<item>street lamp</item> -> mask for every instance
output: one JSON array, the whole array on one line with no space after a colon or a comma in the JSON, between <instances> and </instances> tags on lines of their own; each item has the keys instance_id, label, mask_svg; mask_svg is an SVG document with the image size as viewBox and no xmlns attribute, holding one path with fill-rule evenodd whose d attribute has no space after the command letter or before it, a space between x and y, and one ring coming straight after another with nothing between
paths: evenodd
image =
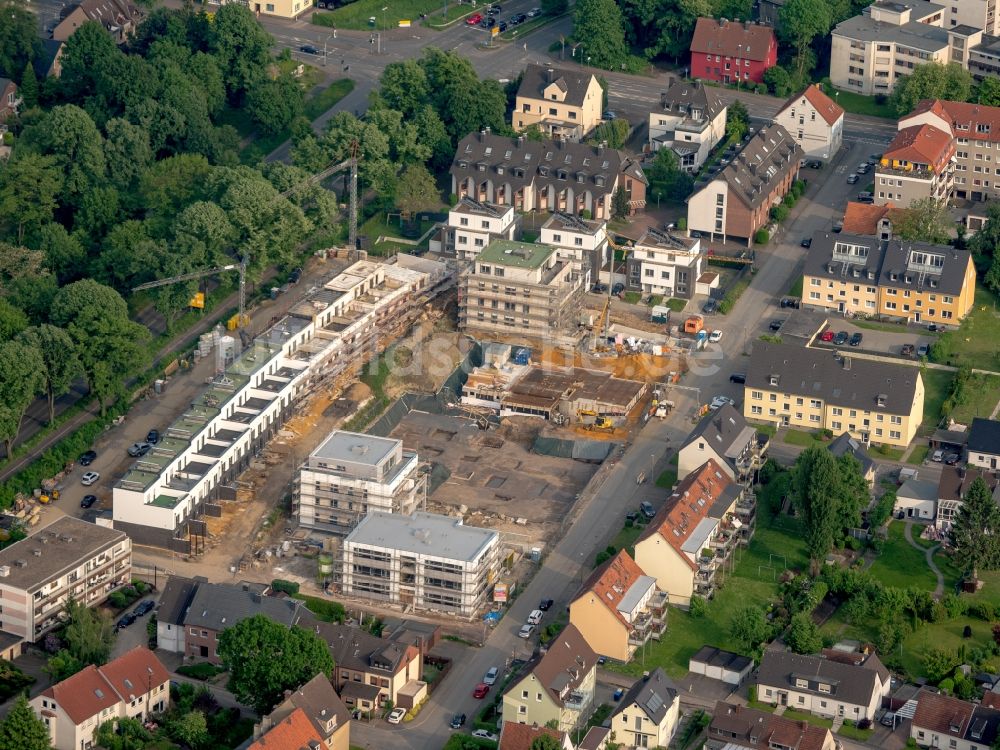
<instances>
[{"instance_id":1,"label":"street lamp","mask_svg":"<svg viewBox=\"0 0 1000 750\"><path fill-rule=\"evenodd\" d=\"M335 38L335 32L328 35L324 41L324 46L323 51L324 55L323 60L323 64L324 68L327 64L328 48L328 43L331 38Z\"/></svg>"},{"instance_id":2,"label":"street lamp","mask_svg":"<svg viewBox=\"0 0 1000 750\"><path fill-rule=\"evenodd\" d=\"M387 24L386 15L387 7L389 6L386 6L382 8L383 16L383 30L387 30Z\"/></svg>"}]
</instances>

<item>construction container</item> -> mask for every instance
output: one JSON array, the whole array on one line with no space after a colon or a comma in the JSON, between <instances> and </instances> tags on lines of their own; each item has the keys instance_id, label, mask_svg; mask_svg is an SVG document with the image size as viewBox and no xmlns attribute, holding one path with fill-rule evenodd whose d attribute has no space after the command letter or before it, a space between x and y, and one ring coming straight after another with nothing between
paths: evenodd
<instances>
[{"instance_id":1,"label":"construction container","mask_svg":"<svg viewBox=\"0 0 1000 750\"><path fill-rule=\"evenodd\" d=\"M525 347L521 347L515 350L512 358L515 364L520 365L528 365L531 357L531 350Z\"/></svg>"}]
</instances>

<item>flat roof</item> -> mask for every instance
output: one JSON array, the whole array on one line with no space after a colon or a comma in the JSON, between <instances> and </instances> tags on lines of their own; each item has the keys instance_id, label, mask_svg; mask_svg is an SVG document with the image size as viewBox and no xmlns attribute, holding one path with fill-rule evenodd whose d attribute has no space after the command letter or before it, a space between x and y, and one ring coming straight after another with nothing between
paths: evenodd
<instances>
[{"instance_id":1,"label":"flat roof","mask_svg":"<svg viewBox=\"0 0 1000 750\"><path fill-rule=\"evenodd\" d=\"M396 449L402 441L361 433L335 430L326 439L311 455L311 457L339 460L376 466Z\"/></svg>"},{"instance_id":2,"label":"flat roof","mask_svg":"<svg viewBox=\"0 0 1000 750\"><path fill-rule=\"evenodd\" d=\"M478 256L479 261L526 269L537 269L555 252L555 248L548 245L507 240L494 240Z\"/></svg>"},{"instance_id":3,"label":"flat roof","mask_svg":"<svg viewBox=\"0 0 1000 750\"><path fill-rule=\"evenodd\" d=\"M486 546L499 538L496 531L474 527L464 526L461 518L417 511L410 516L380 512L370 512L345 539L345 543L393 549L406 552L468 562L475 560Z\"/></svg>"},{"instance_id":4,"label":"flat roof","mask_svg":"<svg viewBox=\"0 0 1000 750\"><path fill-rule=\"evenodd\" d=\"M70 568L74 567L103 549L128 538L124 532L91 523L69 516L63 516L37 531L30 536L0 551L0 566L6 566L10 569L6 576L0 577L0 584L26 590L40 586Z\"/></svg>"}]
</instances>

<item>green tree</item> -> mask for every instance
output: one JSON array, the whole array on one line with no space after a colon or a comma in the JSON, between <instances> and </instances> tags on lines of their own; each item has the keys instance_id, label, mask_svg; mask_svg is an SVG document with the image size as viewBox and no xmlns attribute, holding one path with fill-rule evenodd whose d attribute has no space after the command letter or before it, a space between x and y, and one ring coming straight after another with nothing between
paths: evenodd
<instances>
[{"instance_id":1,"label":"green tree","mask_svg":"<svg viewBox=\"0 0 1000 750\"><path fill-rule=\"evenodd\" d=\"M43 364L41 373L43 380L43 389L47 396L49 409L49 425L54 421L54 404L57 397L69 392L72 382L82 372L72 339L65 330L49 324L44 324L26 330L20 335L24 342L34 347L40 354Z\"/></svg>"},{"instance_id":2,"label":"green tree","mask_svg":"<svg viewBox=\"0 0 1000 750\"><path fill-rule=\"evenodd\" d=\"M17 438L25 413L35 398L42 390L42 371L44 367L41 356L37 348L20 340L0 342L0 438L4 441L7 457L12 455L13 443Z\"/></svg>"},{"instance_id":3,"label":"green tree","mask_svg":"<svg viewBox=\"0 0 1000 750\"><path fill-rule=\"evenodd\" d=\"M254 82L247 93L246 102L246 109L264 135L273 135L286 129L294 118L302 114L304 106L304 98L302 89L295 77L285 74L273 80L263 79Z\"/></svg>"},{"instance_id":4,"label":"green tree","mask_svg":"<svg viewBox=\"0 0 1000 750\"><path fill-rule=\"evenodd\" d=\"M506 127L506 95L499 83L494 80L480 81L469 61L453 52L446 52L433 47L425 47L419 62L425 73L430 94L430 102L444 124L452 143L472 132L488 127L497 132L502 132Z\"/></svg>"},{"instance_id":5,"label":"green tree","mask_svg":"<svg viewBox=\"0 0 1000 750\"><path fill-rule=\"evenodd\" d=\"M19 93L23 101L24 107L29 109L37 106L39 101L40 89L33 65L30 62L25 64L19 88Z\"/></svg>"},{"instance_id":6,"label":"green tree","mask_svg":"<svg viewBox=\"0 0 1000 750\"><path fill-rule=\"evenodd\" d=\"M893 219L893 233L905 241L920 241L938 244L945 244L949 242L955 223L950 216L947 202L928 197L915 200L904 210L899 212Z\"/></svg>"},{"instance_id":7,"label":"green tree","mask_svg":"<svg viewBox=\"0 0 1000 750\"><path fill-rule=\"evenodd\" d=\"M918 102L924 99L943 99L962 102L968 101L972 93L973 81L971 74L956 63L941 64L936 61L916 66L910 74L897 82L892 97L892 102L897 113L901 116L912 111Z\"/></svg>"},{"instance_id":8,"label":"green tree","mask_svg":"<svg viewBox=\"0 0 1000 750\"><path fill-rule=\"evenodd\" d=\"M23 242L26 234L38 231L42 225L52 220L53 213L58 204L57 197L62 189L63 177L55 158L17 149L11 158L0 163L0 223L19 243Z\"/></svg>"},{"instance_id":9,"label":"green tree","mask_svg":"<svg viewBox=\"0 0 1000 750\"><path fill-rule=\"evenodd\" d=\"M258 23L249 7L231 3L221 7L216 11L213 23L215 33L212 51L220 67L230 101L235 104L241 103L246 94L256 82L264 76L271 57L270 50L275 40Z\"/></svg>"},{"instance_id":10,"label":"green tree","mask_svg":"<svg viewBox=\"0 0 1000 750\"><path fill-rule=\"evenodd\" d=\"M71 236L61 224L50 222L41 227L31 241L32 246L42 251L45 257L45 264L56 276L60 283L68 283L80 277L85 270L86 252L78 238Z\"/></svg>"},{"instance_id":11,"label":"green tree","mask_svg":"<svg viewBox=\"0 0 1000 750\"><path fill-rule=\"evenodd\" d=\"M205 713L197 709L188 713L182 714L168 721L166 727L168 735L173 739L194 750L204 747L210 738Z\"/></svg>"},{"instance_id":12,"label":"green tree","mask_svg":"<svg viewBox=\"0 0 1000 750\"><path fill-rule=\"evenodd\" d=\"M94 96L102 85L105 72L111 69L114 60L122 56L111 36L98 21L86 21L71 35L64 45L61 60L61 71L59 79L61 91L70 101L81 101L88 96ZM107 106L102 101L100 106Z\"/></svg>"},{"instance_id":13,"label":"green tree","mask_svg":"<svg viewBox=\"0 0 1000 750\"><path fill-rule=\"evenodd\" d=\"M438 208L441 202L434 179L424 166L411 164L404 169L397 184L396 195L396 204L405 213L411 216L421 211L429 211Z\"/></svg>"},{"instance_id":14,"label":"green tree","mask_svg":"<svg viewBox=\"0 0 1000 750\"><path fill-rule=\"evenodd\" d=\"M792 490L795 506L803 521L806 546L810 559L810 567L813 574L817 574L823 561L831 548L838 529L838 507L830 498L835 498L839 489L834 458L824 447L814 446L800 454L793 470Z\"/></svg>"},{"instance_id":15,"label":"green tree","mask_svg":"<svg viewBox=\"0 0 1000 750\"><path fill-rule=\"evenodd\" d=\"M1000 106L1000 79L992 77L987 77L982 80L977 87L976 100L980 105L995 106Z\"/></svg>"},{"instance_id":16,"label":"green tree","mask_svg":"<svg viewBox=\"0 0 1000 750\"><path fill-rule=\"evenodd\" d=\"M950 540L955 549L955 559L965 566L965 572L974 581L978 581L978 575L981 570L992 570L1000 566L1000 509L993 500L988 486L982 477L978 477L971 483L950 531Z\"/></svg>"},{"instance_id":17,"label":"green tree","mask_svg":"<svg viewBox=\"0 0 1000 750\"><path fill-rule=\"evenodd\" d=\"M763 78L764 82L768 87L771 93L779 97L785 97L790 96L793 90L792 79L787 70L778 64L765 71Z\"/></svg>"},{"instance_id":18,"label":"green tree","mask_svg":"<svg viewBox=\"0 0 1000 750\"><path fill-rule=\"evenodd\" d=\"M780 36L796 50L795 64L798 79L802 81L811 66L814 58L809 49L814 39L824 36L830 31L832 21L830 4L821 0L788 0L780 9L778 27Z\"/></svg>"},{"instance_id":19,"label":"green tree","mask_svg":"<svg viewBox=\"0 0 1000 750\"><path fill-rule=\"evenodd\" d=\"M529 750L561 750L562 746L561 742L550 734L543 734L534 738L531 743Z\"/></svg>"},{"instance_id":20,"label":"green tree","mask_svg":"<svg viewBox=\"0 0 1000 750\"><path fill-rule=\"evenodd\" d=\"M145 728L140 720L135 718L122 718L116 720L112 719L104 722L99 726L95 735L96 744L105 750L143 750L152 739L152 735Z\"/></svg>"},{"instance_id":21,"label":"green tree","mask_svg":"<svg viewBox=\"0 0 1000 750\"><path fill-rule=\"evenodd\" d=\"M222 631L218 643L218 655L230 672L229 689L241 703L251 706L261 715L268 712L282 699L284 690L296 688L320 672L329 676L334 666L328 645L315 633L294 626L289 628L262 615L256 615Z\"/></svg>"},{"instance_id":22,"label":"green tree","mask_svg":"<svg viewBox=\"0 0 1000 750\"><path fill-rule=\"evenodd\" d=\"M55 107L25 129L22 135L22 146L53 158L55 164L64 177L62 191L63 201L77 207L83 197L94 187L103 184L105 177L105 165L102 136L88 113L75 105L62 105Z\"/></svg>"},{"instance_id":23,"label":"green tree","mask_svg":"<svg viewBox=\"0 0 1000 750\"><path fill-rule=\"evenodd\" d=\"M839 530L851 529L860 527L862 521L861 516L862 509L867 506L870 500L869 487L863 475L863 467L855 456L849 453L845 453L836 459L835 475L837 479L837 484L835 497L837 502L837 525Z\"/></svg>"},{"instance_id":24,"label":"green tree","mask_svg":"<svg viewBox=\"0 0 1000 750\"><path fill-rule=\"evenodd\" d=\"M957 659L954 653L937 648L930 648L924 652L923 659L924 672L931 683L936 683L950 673L957 663Z\"/></svg>"},{"instance_id":25,"label":"green tree","mask_svg":"<svg viewBox=\"0 0 1000 750\"><path fill-rule=\"evenodd\" d=\"M16 81L29 63L37 56L41 49L41 43L37 29L37 20L30 7L20 0L0 0L0 18L4 19L0 27L0 75Z\"/></svg>"},{"instance_id":26,"label":"green tree","mask_svg":"<svg viewBox=\"0 0 1000 750\"><path fill-rule=\"evenodd\" d=\"M6 341L25 330L29 324L28 318L20 308L16 307L6 298L0 296L0 341ZM2 245L0 250L5 249Z\"/></svg>"},{"instance_id":27,"label":"green tree","mask_svg":"<svg viewBox=\"0 0 1000 750\"><path fill-rule=\"evenodd\" d=\"M107 662L114 644L114 630L109 614L103 610L93 609L70 598L66 604L66 624L62 636L68 652L85 665L100 666Z\"/></svg>"},{"instance_id":28,"label":"green tree","mask_svg":"<svg viewBox=\"0 0 1000 750\"><path fill-rule=\"evenodd\" d=\"M141 128L122 118L115 118L108 121L105 126L106 138L104 145L104 153L109 175L114 186L127 194L137 186L141 177L152 161L153 156L148 133Z\"/></svg>"},{"instance_id":29,"label":"green tree","mask_svg":"<svg viewBox=\"0 0 1000 750\"><path fill-rule=\"evenodd\" d=\"M617 69L625 63L628 55L624 32L624 20L621 9L614 0L578 0L575 7L574 18L574 37L582 42L581 63L585 57L588 64L607 69Z\"/></svg>"},{"instance_id":30,"label":"green tree","mask_svg":"<svg viewBox=\"0 0 1000 750\"><path fill-rule=\"evenodd\" d=\"M416 60L411 59L400 62L394 62L387 65L383 71L377 96L391 109L401 112L408 121L415 116L424 106L430 95L426 71Z\"/></svg>"},{"instance_id":31,"label":"green tree","mask_svg":"<svg viewBox=\"0 0 1000 750\"><path fill-rule=\"evenodd\" d=\"M681 202L690 194L693 187L693 180L691 175L681 170L676 154L670 148L661 148L657 153L652 163L646 170L646 175L649 182L649 195L658 202L663 199L675 202Z\"/></svg>"},{"instance_id":32,"label":"green tree","mask_svg":"<svg viewBox=\"0 0 1000 750\"><path fill-rule=\"evenodd\" d=\"M822 648L823 642L817 626L812 617L811 612L801 610L792 617L789 629L785 637L785 642L794 653L801 654L814 654Z\"/></svg>"},{"instance_id":33,"label":"green tree","mask_svg":"<svg viewBox=\"0 0 1000 750\"><path fill-rule=\"evenodd\" d=\"M629 213L629 201L627 193L623 186L619 186L616 190L612 198L612 217L618 219L623 219L627 217Z\"/></svg>"},{"instance_id":34,"label":"green tree","mask_svg":"<svg viewBox=\"0 0 1000 750\"><path fill-rule=\"evenodd\" d=\"M63 649L50 657L43 669L49 676L53 683L57 683L70 677L83 669L86 665L81 661L75 657L67 650Z\"/></svg>"},{"instance_id":35,"label":"green tree","mask_svg":"<svg viewBox=\"0 0 1000 750\"><path fill-rule=\"evenodd\" d=\"M740 644L745 652L754 652L760 645L766 641L769 635L767 623L762 608L755 606L746 606L736 611L730 624L730 634L734 640Z\"/></svg>"},{"instance_id":36,"label":"green tree","mask_svg":"<svg viewBox=\"0 0 1000 750\"><path fill-rule=\"evenodd\" d=\"M23 695L18 697L10 711L4 719L0 721L0 747L6 748L10 750L50 750L51 746L48 729L42 719L38 717Z\"/></svg>"},{"instance_id":37,"label":"green tree","mask_svg":"<svg viewBox=\"0 0 1000 750\"><path fill-rule=\"evenodd\" d=\"M726 133L730 141L737 143L742 140L748 131L749 127L749 115L745 105L741 101L737 100L729 105L727 114Z\"/></svg>"}]
</instances>

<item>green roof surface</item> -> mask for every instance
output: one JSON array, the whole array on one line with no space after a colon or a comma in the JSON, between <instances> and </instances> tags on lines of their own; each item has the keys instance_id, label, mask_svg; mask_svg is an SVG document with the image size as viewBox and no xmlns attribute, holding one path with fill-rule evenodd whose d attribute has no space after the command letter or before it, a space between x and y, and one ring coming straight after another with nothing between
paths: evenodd
<instances>
[{"instance_id":1,"label":"green roof surface","mask_svg":"<svg viewBox=\"0 0 1000 750\"><path fill-rule=\"evenodd\" d=\"M527 243L508 240L494 240L478 256L478 261L519 268L532 269L539 268L548 257L554 252L555 248L543 244Z\"/></svg>"}]
</instances>

